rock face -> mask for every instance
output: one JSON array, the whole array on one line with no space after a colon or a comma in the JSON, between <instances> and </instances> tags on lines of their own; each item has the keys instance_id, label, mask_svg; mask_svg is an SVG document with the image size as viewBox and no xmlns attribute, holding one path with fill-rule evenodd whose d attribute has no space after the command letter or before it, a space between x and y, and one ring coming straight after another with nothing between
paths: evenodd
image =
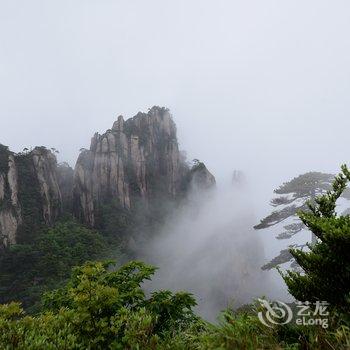
<instances>
[{"instance_id":1,"label":"rock face","mask_svg":"<svg viewBox=\"0 0 350 350\"><path fill-rule=\"evenodd\" d=\"M18 175L14 157L6 146L0 145L0 246L12 244L16 242L16 234L18 227L22 222L21 213L18 197Z\"/></svg>"},{"instance_id":2,"label":"rock face","mask_svg":"<svg viewBox=\"0 0 350 350\"><path fill-rule=\"evenodd\" d=\"M92 139L90 149L81 151L74 170L66 163L57 165L56 156L44 147L37 147L33 150L15 154L0 144L0 248L12 244L30 242L43 225L53 225L62 213L74 214L78 220L92 227L100 227L108 225L115 227L117 222L120 227L126 226L123 215L128 216L136 209L142 209L141 217L152 211L153 218L157 219L163 215L163 208L185 195L191 185L203 190L215 185L215 180L203 163L198 163L194 168L190 169L178 147L175 123L166 108L152 107L148 113L139 113L134 117L125 121L121 115L114 123L111 129L102 135L96 133ZM108 213L104 215L107 206Z\"/></svg>"},{"instance_id":3,"label":"rock face","mask_svg":"<svg viewBox=\"0 0 350 350\"><path fill-rule=\"evenodd\" d=\"M199 191L207 190L212 188L215 187L216 183L215 177L211 174L207 168L204 163L200 162L197 161L195 165L192 168L190 172L190 180L189 182L192 189Z\"/></svg>"},{"instance_id":4,"label":"rock face","mask_svg":"<svg viewBox=\"0 0 350 350\"><path fill-rule=\"evenodd\" d=\"M91 142L90 150L83 150L78 159L75 170L74 181L74 208L76 216L82 221L93 227L96 222L95 213L102 204L112 200L117 201L123 209L133 209L140 200L146 204L159 196L175 198L183 193L190 170L179 151L176 132L176 126L166 108L154 107L147 113L139 113L134 117L125 121L121 115L111 129L102 135L95 134Z\"/></svg>"},{"instance_id":5,"label":"rock face","mask_svg":"<svg viewBox=\"0 0 350 350\"><path fill-rule=\"evenodd\" d=\"M52 225L61 212L62 200L57 178L56 168L57 166L56 157L48 150L43 147L38 147L30 152L15 154L9 151L7 147L0 145L0 246L6 246L17 243L20 239L20 232L25 233L30 232L41 223L48 225Z\"/></svg>"},{"instance_id":6,"label":"rock face","mask_svg":"<svg viewBox=\"0 0 350 350\"><path fill-rule=\"evenodd\" d=\"M36 148L31 152L31 156L33 163L33 171L38 181L38 187L42 202L42 214L45 223L49 225L53 224L60 214L62 205L62 199L57 177L57 161L55 156L49 151L43 148Z\"/></svg>"},{"instance_id":7,"label":"rock face","mask_svg":"<svg viewBox=\"0 0 350 350\"><path fill-rule=\"evenodd\" d=\"M57 165L57 176L58 184L60 189L62 200L62 209L64 213L71 214L73 205L73 187L74 171L69 165L69 164L64 162Z\"/></svg>"}]
</instances>

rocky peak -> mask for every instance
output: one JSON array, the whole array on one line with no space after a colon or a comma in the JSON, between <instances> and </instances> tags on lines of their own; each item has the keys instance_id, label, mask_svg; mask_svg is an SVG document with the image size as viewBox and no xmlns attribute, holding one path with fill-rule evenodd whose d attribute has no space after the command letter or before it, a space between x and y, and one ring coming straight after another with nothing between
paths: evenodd
<instances>
[{"instance_id":1,"label":"rocky peak","mask_svg":"<svg viewBox=\"0 0 350 350\"><path fill-rule=\"evenodd\" d=\"M72 213L82 222L96 228L104 225L104 211L106 207L119 221L121 213L128 215L135 209L141 207L144 212L149 212L157 206L161 207L166 201L174 201L183 197L191 184L201 189L206 189L215 184L215 179L201 162L191 170L183 154L179 151L176 126L167 108L154 106L146 113L141 112L126 121L121 115L104 134L95 133L91 140L90 149L82 149L76 163L74 171L65 163L57 165L56 155L44 147L37 147L32 150L25 149L17 154L9 151L7 147L0 144L0 247L30 241L43 225L52 225L63 212Z\"/></svg>"},{"instance_id":2,"label":"rocky peak","mask_svg":"<svg viewBox=\"0 0 350 350\"><path fill-rule=\"evenodd\" d=\"M176 198L183 190L184 184L188 178L189 168L184 161L178 147L176 126L168 110L163 107L154 106L146 113L139 112L136 116L125 121L121 115L114 123L113 127L101 135L96 133L92 139L90 149L82 151L76 164L74 179L74 207L76 216L93 227L96 220L95 213L101 205L109 201L117 201L123 209L133 209L136 203L143 200L146 205L160 193L169 198Z\"/></svg>"},{"instance_id":3,"label":"rocky peak","mask_svg":"<svg viewBox=\"0 0 350 350\"><path fill-rule=\"evenodd\" d=\"M216 183L215 177L211 174L205 165L205 164L197 160L195 160L192 168L190 172L190 185L191 185L193 189L201 191L210 189L214 187L215 187Z\"/></svg>"},{"instance_id":4,"label":"rocky peak","mask_svg":"<svg viewBox=\"0 0 350 350\"><path fill-rule=\"evenodd\" d=\"M43 218L46 224L52 225L61 212L62 199L57 177L57 160L55 155L50 151L43 147L36 147L29 155L31 156L34 168L34 172L38 181L39 189L42 201Z\"/></svg>"},{"instance_id":5,"label":"rocky peak","mask_svg":"<svg viewBox=\"0 0 350 350\"><path fill-rule=\"evenodd\" d=\"M124 119L122 115L118 116L117 122L116 120L114 123L112 129L114 131L118 131L123 132L124 126Z\"/></svg>"},{"instance_id":6,"label":"rocky peak","mask_svg":"<svg viewBox=\"0 0 350 350\"><path fill-rule=\"evenodd\" d=\"M18 240L19 232L30 232L41 223L48 225L52 225L61 212L61 195L57 179L56 169L57 163L55 155L50 151L43 147L37 147L30 151L26 149L24 152L16 154L9 151L7 147L0 145L0 245L5 246L16 243Z\"/></svg>"}]
</instances>

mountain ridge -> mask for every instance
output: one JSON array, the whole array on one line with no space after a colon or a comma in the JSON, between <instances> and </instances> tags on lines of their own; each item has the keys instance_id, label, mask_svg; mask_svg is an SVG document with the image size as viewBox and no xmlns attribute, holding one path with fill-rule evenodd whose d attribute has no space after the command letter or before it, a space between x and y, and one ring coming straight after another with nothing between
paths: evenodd
<instances>
[{"instance_id":1,"label":"mountain ridge","mask_svg":"<svg viewBox=\"0 0 350 350\"><path fill-rule=\"evenodd\" d=\"M1 145L0 150L0 246L4 247L30 240L32 235L43 225L52 226L63 213L71 214L84 224L91 227L98 227L99 217L104 205L112 202L123 210L131 211L140 205L146 209L154 202L165 199L171 201L177 200L186 194L192 181L202 182L202 190L215 184L215 177L204 167L191 167L181 153L178 146L176 125L168 109L163 107L154 106L146 113L140 112L133 117L126 120L120 115L111 128L101 135L97 133L92 137L89 149L82 149L78 157L74 170L66 163L58 164L55 152L43 147L38 147L18 153L11 152L6 146Z\"/></svg>"}]
</instances>

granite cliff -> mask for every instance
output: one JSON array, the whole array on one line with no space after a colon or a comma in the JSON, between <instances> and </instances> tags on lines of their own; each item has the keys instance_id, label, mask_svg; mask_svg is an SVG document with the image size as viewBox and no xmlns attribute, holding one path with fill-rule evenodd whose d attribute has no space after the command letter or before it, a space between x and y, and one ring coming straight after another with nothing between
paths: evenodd
<instances>
[{"instance_id":1,"label":"granite cliff","mask_svg":"<svg viewBox=\"0 0 350 350\"><path fill-rule=\"evenodd\" d=\"M152 107L148 113L139 113L134 117L125 121L120 115L112 128L102 135L96 133L92 139L90 149L82 151L76 164L74 178L74 207L75 215L82 221L91 226L95 226L96 220L96 213L103 204L109 201L117 201L120 206L125 209L133 209L141 200L146 207L151 202L160 198L175 199L181 196L187 189L189 180L194 176L179 150L176 132L176 126L168 110L160 107ZM208 182L215 183L214 177L210 174L212 178L208 178Z\"/></svg>"},{"instance_id":2,"label":"granite cliff","mask_svg":"<svg viewBox=\"0 0 350 350\"><path fill-rule=\"evenodd\" d=\"M43 147L37 147L31 151L26 150L25 152L16 154L8 150L6 146L0 145L0 246L6 246L28 240L32 234L34 230L38 229L41 224L52 225L61 212L62 202L61 194L57 178L57 163L55 155L50 151Z\"/></svg>"},{"instance_id":3,"label":"granite cliff","mask_svg":"<svg viewBox=\"0 0 350 350\"><path fill-rule=\"evenodd\" d=\"M168 110L162 107L152 107L148 113L140 113L124 122L123 116L118 117L111 128L101 135L97 133L92 138L90 148L81 150L74 170L66 163L58 164L54 153L44 147L38 147L15 154L6 147L0 144L0 247L18 243L30 242L43 225L52 226L63 213L73 215L80 221L88 226L101 228L109 220L112 226L123 220L122 215L133 216L141 208L143 217L153 210L152 218L162 216L165 211L159 210L167 203L173 203L185 196L191 186L203 190L215 185L215 178L207 169L203 163L197 163L191 169L178 147L176 126ZM106 215L106 205L109 211Z\"/></svg>"}]
</instances>

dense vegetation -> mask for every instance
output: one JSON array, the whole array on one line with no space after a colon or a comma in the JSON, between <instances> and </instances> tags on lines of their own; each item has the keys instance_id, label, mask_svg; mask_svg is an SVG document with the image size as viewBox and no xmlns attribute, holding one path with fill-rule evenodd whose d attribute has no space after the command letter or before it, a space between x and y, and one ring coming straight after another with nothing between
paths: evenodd
<instances>
[{"instance_id":1,"label":"dense vegetation","mask_svg":"<svg viewBox=\"0 0 350 350\"><path fill-rule=\"evenodd\" d=\"M299 300L312 302L318 300L325 300L331 303L332 306L346 313L350 316L350 216L337 216L336 209L336 201L343 194L347 184L350 180L350 172L346 166L342 166L342 172L335 179L331 189L324 195L315 199L316 204L308 203L310 211L298 213L303 222L317 238L316 244L307 251L292 249L291 253L298 263L303 268L304 273L290 271L284 278L291 294Z\"/></svg>"},{"instance_id":2,"label":"dense vegetation","mask_svg":"<svg viewBox=\"0 0 350 350\"><path fill-rule=\"evenodd\" d=\"M55 287L60 283L69 277L71 268L81 264L90 259L95 259L100 258L108 251L104 240L102 236L96 232L88 229L79 224L70 218L64 218L52 228L48 228L42 229L36 238L31 243L14 245L2 252L0 259L0 302L5 303L11 300L17 300L22 302L24 307L32 310L36 310L42 293L46 290Z\"/></svg>"},{"instance_id":3,"label":"dense vegetation","mask_svg":"<svg viewBox=\"0 0 350 350\"><path fill-rule=\"evenodd\" d=\"M267 327L260 322L257 316L257 310L253 306L242 311L235 312L228 310L222 313L219 325L212 325L202 320L194 314L193 309L196 303L192 295L184 292L157 291L147 298L141 287L143 281L151 278L156 268L139 262L130 262L116 270L111 270L111 262L88 263L73 270L71 278L64 287L45 294L43 298L43 311L35 316L26 316L18 303L14 302L0 306L0 349L30 349L35 350L60 349L244 349L347 349L350 344L350 332L344 321L335 320L331 329L326 331L321 327L304 327L292 325L277 325L271 328Z\"/></svg>"},{"instance_id":4,"label":"dense vegetation","mask_svg":"<svg viewBox=\"0 0 350 350\"><path fill-rule=\"evenodd\" d=\"M140 262L130 262L118 268L111 262L84 262L107 254L105 239L96 232L88 230L72 220L67 220L41 233L33 244L12 247L1 260L1 269L8 272L0 278L14 278L14 286L24 284L27 288L36 290L32 299L37 301L35 309L31 308L32 315L26 315L19 304L10 300L21 299L22 290L1 290L2 299L6 296L5 304L0 306L0 349L195 349L350 349L350 216L338 216L335 211L337 199L341 196L350 180L350 171L343 165L342 171L326 194L307 204L310 210L298 212L302 221L317 237L316 243L308 247L308 251L293 249L291 253L302 269L303 273L291 271L283 275L290 292L297 300L311 302L322 301L329 303L328 328L324 328L320 325L305 326L294 323L265 325L259 320L258 312L265 309L257 303L235 311L227 310L220 315L218 324L212 325L195 315L193 307L197 304L194 297L186 292L173 293L166 290L157 291L146 297L141 284L152 277L157 268ZM84 264L73 268L70 279L66 279L69 267ZM37 296L44 291L40 304ZM13 264L18 262L22 260L22 265ZM109 225L113 226L113 219Z\"/></svg>"},{"instance_id":5,"label":"dense vegetation","mask_svg":"<svg viewBox=\"0 0 350 350\"><path fill-rule=\"evenodd\" d=\"M30 243L33 239L33 236L40 232L45 224L42 212L43 204L43 200L40 194L40 187L38 177L36 176L31 153L19 153L16 158L16 162L18 174L18 181L19 191L18 195L21 206L21 213L23 224L19 226L17 234L17 241L24 244Z\"/></svg>"}]
</instances>

